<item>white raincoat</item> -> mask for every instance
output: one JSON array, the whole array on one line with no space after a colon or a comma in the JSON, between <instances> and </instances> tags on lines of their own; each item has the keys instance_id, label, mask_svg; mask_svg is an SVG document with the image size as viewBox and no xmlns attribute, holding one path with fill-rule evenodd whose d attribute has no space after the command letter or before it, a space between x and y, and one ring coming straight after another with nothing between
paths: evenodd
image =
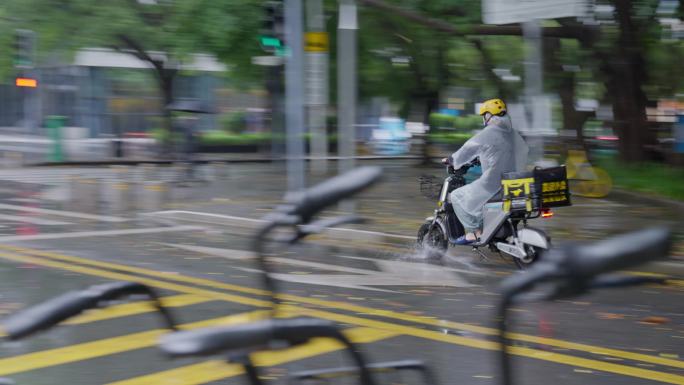
<instances>
[{"instance_id":1,"label":"white raincoat","mask_svg":"<svg viewBox=\"0 0 684 385\"><path fill-rule=\"evenodd\" d=\"M483 175L472 183L457 189L451 193L452 204L457 205L466 213L477 218L482 218L482 212L484 204L497 193L501 187L502 174L511 171L524 171L527 162L528 148L523 138L517 131L513 129L510 117L506 115L502 117L494 115L483 130L470 139L457 151L452 156L453 166L457 169L477 158L480 160Z\"/></svg>"}]
</instances>

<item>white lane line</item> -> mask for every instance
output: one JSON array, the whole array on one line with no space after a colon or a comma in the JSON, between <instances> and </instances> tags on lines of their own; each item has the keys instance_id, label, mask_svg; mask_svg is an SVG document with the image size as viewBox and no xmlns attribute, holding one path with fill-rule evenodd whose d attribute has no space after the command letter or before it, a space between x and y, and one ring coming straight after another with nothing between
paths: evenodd
<instances>
[{"instance_id":1,"label":"white lane line","mask_svg":"<svg viewBox=\"0 0 684 385\"><path fill-rule=\"evenodd\" d=\"M69 222L57 221L51 220L28 216L9 215L5 214L0 214L0 220L12 221L14 222L29 223L39 225L68 225L73 224Z\"/></svg>"},{"instance_id":2,"label":"white lane line","mask_svg":"<svg viewBox=\"0 0 684 385\"><path fill-rule=\"evenodd\" d=\"M302 267L308 267L321 270L343 272L355 274L361 274L370 275L383 273L380 271L369 270L329 264L281 257L269 257L268 259L273 262ZM250 251L246 251L229 249L222 249L210 247L199 246L180 244L175 244L165 243L164 245L184 250L213 256L223 258L237 260L242 260L255 259L254 253Z\"/></svg>"},{"instance_id":3,"label":"white lane line","mask_svg":"<svg viewBox=\"0 0 684 385\"><path fill-rule=\"evenodd\" d=\"M0 237L0 242L28 241L33 240L43 240L56 239L75 238L90 237L107 236L134 235L155 233L174 232L189 231L204 230L204 227L198 226L175 226L171 227L160 227L136 229L115 230L93 231L58 233L49 233L33 235L17 236L10 236Z\"/></svg>"},{"instance_id":4,"label":"white lane line","mask_svg":"<svg viewBox=\"0 0 684 385\"><path fill-rule=\"evenodd\" d=\"M223 225L229 226L234 225L243 225L247 223L254 225L265 223L264 220L258 219L194 211L174 210L167 210L142 214L142 215L149 216L167 217L174 220L205 223ZM332 235L351 237L357 240L367 238L383 237L407 240L415 240L415 236L410 236L372 231L364 230L341 228L329 228L324 231Z\"/></svg>"},{"instance_id":5,"label":"white lane line","mask_svg":"<svg viewBox=\"0 0 684 385\"><path fill-rule=\"evenodd\" d=\"M50 215L95 220L105 222L112 222L116 223L129 221L129 219L120 217L106 216L96 215L77 212L69 211L48 209L6 204L0 204L0 209L12 210L19 211Z\"/></svg>"}]
</instances>

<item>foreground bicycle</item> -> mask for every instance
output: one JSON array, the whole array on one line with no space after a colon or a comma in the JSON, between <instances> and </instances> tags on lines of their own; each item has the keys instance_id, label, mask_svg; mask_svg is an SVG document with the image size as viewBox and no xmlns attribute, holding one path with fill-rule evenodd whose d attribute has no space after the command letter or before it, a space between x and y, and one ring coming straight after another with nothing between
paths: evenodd
<instances>
[{"instance_id":1,"label":"foreground bicycle","mask_svg":"<svg viewBox=\"0 0 684 385\"><path fill-rule=\"evenodd\" d=\"M380 178L382 171L376 167L364 167L331 179L309 189L285 196L285 203L265 218L266 223L255 236L254 246L263 275L263 283L271 293L272 309L270 318L240 325L199 329L172 333L163 337L160 343L160 350L173 357L202 356L227 353L229 362L241 364L250 383L254 385L261 385L262 381L250 355L255 352L279 350L302 345L315 338L332 338L342 343L354 363L354 367L344 367L299 372L290 375L290 383L327 379L334 377L359 375L360 385L376 385L375 373L413 371L420 375L425 384L438 384L430 372L421 361L410 360L369 364L365 356L357 346L349 340L340 327L331 322L319 319L301 317L290 319L277 318L279 301L276 284L269 274L270 266L264 252L264 246L270 242L293 245L309 235L318 233L329 227L362 221L360 217L348 216L312 221L315 215L324 209L367 188ZM21 311L3 320L2 327L8 339L19 340L56 325L87 310L100 307L115 299L133 295L144 295L152 300L155 307L163 317L164 324L171 330L177 330L174 319L168 309L163 307L156 292L143 284L132 282L112 282L77 291L73 291ZM283 228L291 231L289 236L270 238L275 231Z\"/></svg>"},{"instance_id":2,"label":"foreground bicycle","mask_svg":"<svg viewBox=\"0 0 684 385\"><path fill-rule=\"evenodd\" d=\"M22 310L2 320L0 327L5 334L5 338L12 341L21 340L56 326L62 322L77 316L88 310L105 307L113 301L118 299L137 296L151 300L152 304L162 318L163 325L170 330L176 330L176 323L169 310L163 307L155 290L145 285L134 282L111 282L92 286L83 290L71 291L36 305ZM0 379L0 384L12 384L12 380Z\"/></svg>"},{"instance_id":3,"label":"foreground bicycle","mask_svg":"<svg viewBox=\"0 0 684 385\"><path fill-rule=\"evenodd\" d=\"M335 377L358 375L360 385L375 385L379 383L375 377L378 372L398 372L409 371L418 372L425 384L436 385L435 378L422 362L415 360L400 361L369 364L362 350L349 340L341 328L334 323L324 320L305 317L289 318L277 318L281 309L277 285L270 272L272 270L265 252L267 245L274 243L279 246L293 246L308 236L319 233L325 229L343 224L362 222L362 218L355 216L345 216L315 220L315 216L324 209L365 189L379 180L383 170L377 167L363 167L330 179L306 190L285 195L285 203L264 218L266 222L258 231L254 239L253 247L263 274L263 284L271 294L272 305L270 318L245 324L208 328L171 333L163 337L160 344L161 350L172 357L188 357L227 354L229 362L241 364L251 385L263 385L258 370L250 355L255 352L280 350L302 345L315 338L331 338L340 342L354 363L354 367L343 367L294 373L289 375L289 383L300 383L306 381L321 381Z\"/></svg>"},{"instance_id":4,"label":"foreground bicycle","mask_svg":"<svg viewBox=\"0 0 684 385\"><path fill-rule=\"evenodd\" d=\"M511 327L507 312L511 306L540 301L549 301L579 296L598 288L614 288L666 282L666 278L660 278L625 275L606 275L612 272L632 267L665 257L670 249L672 234L665 228L654 228L618 236L589 245L573 245L553 250L541 261L523 274L514 275L502 282L500 287L501 297L497 310L498 338L501 348L499 358L503 385L512 385L514 381L510 356L511 352L507 332Z\"/></svg>"}]
</instances>

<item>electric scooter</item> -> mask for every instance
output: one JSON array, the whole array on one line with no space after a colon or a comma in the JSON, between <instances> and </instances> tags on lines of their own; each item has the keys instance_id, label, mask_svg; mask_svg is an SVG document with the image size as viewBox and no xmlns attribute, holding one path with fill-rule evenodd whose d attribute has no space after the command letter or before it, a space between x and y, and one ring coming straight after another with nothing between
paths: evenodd
<instances>
[{"instance_id":1,"label":"electric scooter","mask_svg":"<svg viewBox=\"0 0 684 385\"><path fill-rule=\"evenodd\" d=\"M552 207L569 206L570 202L565 167L561 166L525 172L512 172L503 174L501 192L487 202L484 208L483 229L480 238L468 246L485 258L482 249L486 248L501 255L508 255L519 268L523 269L542 258L543 253L551 247L550 237L543 231L529 226L530 221L541 217L546 218L553 216ZM465 175L471 167L478 166L480 161L475 160L456 170L451 164L447 164L447 176L444 180L439 191L437 208L432 216L427 218L419 229L417 236L418 247L427 251L430 258L442 258L450 245L454 245L457 239L465 234L464 229L454 211L450 196L451 192L467 183ZM422 177L421 182L421 191L427 196L435 199L436 183L428 177Z\"/></svg>"}]
</instances>

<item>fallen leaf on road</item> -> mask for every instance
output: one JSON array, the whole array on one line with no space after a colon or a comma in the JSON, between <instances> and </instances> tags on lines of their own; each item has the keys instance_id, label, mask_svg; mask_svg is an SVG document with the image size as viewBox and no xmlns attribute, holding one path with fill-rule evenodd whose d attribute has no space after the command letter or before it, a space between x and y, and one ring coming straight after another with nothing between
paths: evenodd
<instances>
[{"instance_id":1,"label":"fallen leaf on road","mask_svg":"<svg viewBox=\"0 0 684 385\"><path fill-rule=\"evenodd\" d=\"M670 322L669 318L663 317L654 316L650 316L648 317L642 318L639 322L639 323L655 325L659 325L664 324Z\"/></svg>"},{"instance_id":2,"label":"fallen leaf on road","mask_svg":"<svg viewBox=\"0 0 684 385\"><path fill-rule=\"evenodd\" d=\"M599 319L609 320L620 319L624 319L626 315L614 313L598 312L596 314Z\"/></svg>"}]
</instances>

